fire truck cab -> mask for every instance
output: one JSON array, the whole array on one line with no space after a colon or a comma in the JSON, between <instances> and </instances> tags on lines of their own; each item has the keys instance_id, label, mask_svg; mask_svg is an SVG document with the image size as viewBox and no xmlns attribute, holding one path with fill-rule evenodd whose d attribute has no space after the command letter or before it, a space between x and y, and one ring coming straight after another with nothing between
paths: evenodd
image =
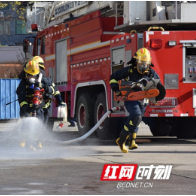
<instances>
[{"instance_id":1,"label":"fire truck cab","mask_svg":"<svg viewBox=\"0 0 196 196\"><path fill-rule=\"evenodd\" d=\"M154 136L176 136L180 138L194 138L196 134L195 122L196 108L196 30L191 14L185 17L189 9L192 14L196 3L172 3L164 4L160 2L124 2L123 12L124 17L118 13L118 4L116 4L116 16L104 17L101 10L96 11L85 14L79 17L71 17L65 20L57 25L50 26L38 33L34 42L34 46L33 55L39 55L45 60L46 73L55 83L61 93L63 100L67 103L68 107L69 116L77 118L79 132L82 135L92 128L107 110L121 103L117 103L114 99L109 83L109 78L112 73L126 66L137 50L142 47L146 47L150 51L155 71L159 74L162 83L166 89L166 97L156 104L150 103L147 107L143 120L149 126L151 131ZM116 138L118 135L126 117L129 114L122 112L113 113L101 125L96 132L100 139ZM55 104L53 104L51 117L56 117L57 113L57 109ZM58 7L57 14L59 10L63 10ZM175 13L174 17L171 13Z\"/></svg>"}]
</instances>

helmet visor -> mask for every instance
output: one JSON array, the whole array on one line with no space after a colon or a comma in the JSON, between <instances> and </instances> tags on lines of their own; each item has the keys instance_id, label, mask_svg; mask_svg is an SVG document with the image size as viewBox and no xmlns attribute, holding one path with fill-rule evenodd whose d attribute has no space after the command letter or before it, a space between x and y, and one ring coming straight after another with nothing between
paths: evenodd
<instances>
[{"instance_id":1,"label":"helmet visor","mask_svg":"<svg viewBox=\"0 0 196 196\"><path fill-rule=\"evenodd\" d=\"M137 62L137 66L138 70L141 74L143 74L148 71L151 63L150 62L142 61L141 62Z\"/></svg>"}]
</instances>

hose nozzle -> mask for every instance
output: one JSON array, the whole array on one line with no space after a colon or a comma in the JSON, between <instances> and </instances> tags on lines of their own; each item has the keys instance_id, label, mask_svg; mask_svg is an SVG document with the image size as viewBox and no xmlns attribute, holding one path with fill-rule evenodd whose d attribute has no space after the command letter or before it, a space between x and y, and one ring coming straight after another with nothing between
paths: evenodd
<instances>
[{"instance_id":1,"label":"hose nozzle","mask_svg":"<svg viewBox=\"0 0 196 196\"><path fill-rule=\"evenodd\" d=\"M64 125L62 122L55 128L58 130L60 130Z\"/></svg>"}]
</instances>

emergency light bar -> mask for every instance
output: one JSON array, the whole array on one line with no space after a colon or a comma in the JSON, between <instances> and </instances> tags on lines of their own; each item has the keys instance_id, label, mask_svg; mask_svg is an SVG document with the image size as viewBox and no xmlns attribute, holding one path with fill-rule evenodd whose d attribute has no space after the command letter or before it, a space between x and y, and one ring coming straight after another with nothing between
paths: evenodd
<instances>
[{"instance_id":1,"label":"emergency light bar","mask_svg":"<svg viewBox=\"0 0 196 196\"><path fill-rule=\"evenodd\" d=\"M170 46L175 46L177 44L176 41L169 41L168 44Z\"/></svg>"},{"instance_id":2,"label":"emergency light bar","mask_svg":"<svg viewBox=\"0 0 196 196\"><path fill-rule=\"evenodd\" d=\"M150 43L151 48L158 49L162 48L162 39L152 39L151 38Z\"/></svg>"},{"instance_id":3,"label":"emergency light bar","mask_svg":"<svg viewBox=\"0 0 196 196\"><path fill-rule=\"evenodd\" d=\"M177 98L164 98L163 100L159 101L155 104L151 102L150 102L149 106L151 107L149 108L172 108L177 106L178 105Z\"/></svg>"},{"instance_id":4,"label":"emergency light bar","mask_svg":"<svg viewBox=\"0 0 196 196\"><path fill-rule=\"evenodd\" d=\"M37 24L31 24L31 28L32 32L37 32L38 31L38 27Z\"/></svg>"}]
</instances>

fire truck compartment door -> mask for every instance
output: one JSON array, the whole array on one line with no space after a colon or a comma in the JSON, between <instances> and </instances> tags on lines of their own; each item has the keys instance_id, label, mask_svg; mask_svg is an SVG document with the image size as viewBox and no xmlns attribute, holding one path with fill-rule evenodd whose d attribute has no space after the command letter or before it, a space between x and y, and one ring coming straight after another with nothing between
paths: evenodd
<instances>
[{"instance_id":1,"label":"fire truck compartment door","mask_svg":"<svg viewBox=\"0 0 196 196\"><path fill-rule=\"evenodd\" d=\"M121 45L123 46L119 46L114 48L109 49L111 50L111 55L112 59L111 64L111 72L113 73L123 68L124 67L125 57L125 45ZM124 102L122 101L121 100L118 104L118 102L114 100L114 94L112 90L111 91L111 95L112 95L111 97L112 107L116 107L122 105L124 105ZM127 57L126 61L128 62L129 61L132 54L132 52L130 49L126 54L127 56ZM113 113L117 114L124 114L124 112L122 111L117 111Z\"/></svg>"},{"instance_id":2,"label":"fire truck compartment door","mask_svg":"<svg viewBox=\"0 0 196 196\"><path fill-rule=\"evenodd\" d=\"M126 51L125 52L125 67L127 63L128 62L131 60L132 56L132 50L128 50Z\"/></svg>"},{"instance_id":3,"label":"fire truck compartment door","mask_svg":"<svg viewBox=\"0 0 196 196\"><path fill-rule=\"evenodd\" d=\"M112 50L112 65L118 65L123 63L124 61L125 52L125 48L121 46L120 48L114 48L110 49Z\"/></svg>"},{"instance_id":4,"label":"fire truck compartment door","mask_svg":"<svg viewBox=\"0 0 196 196\"><path fill-rule=\"evenodd\" d=\"M56 82L58 82L56 83L61 82L59 83L64 82L62 83L67 82L67 39L62 40L58 41L56 43L55 53L56 65L55 68L56 66Z\"/></svg>"},{"instance_id":5,"label":"fire truck compartment door","mask_svg":"<svg viewBox=\"0 0 196 196\"><path fill-rule=\"evenodd\" d=\"M182 56L183 54L183 83L196 83L196 41L194 40L182 40L179 42L183 44Z\"/></svg>"}]
</instances>

